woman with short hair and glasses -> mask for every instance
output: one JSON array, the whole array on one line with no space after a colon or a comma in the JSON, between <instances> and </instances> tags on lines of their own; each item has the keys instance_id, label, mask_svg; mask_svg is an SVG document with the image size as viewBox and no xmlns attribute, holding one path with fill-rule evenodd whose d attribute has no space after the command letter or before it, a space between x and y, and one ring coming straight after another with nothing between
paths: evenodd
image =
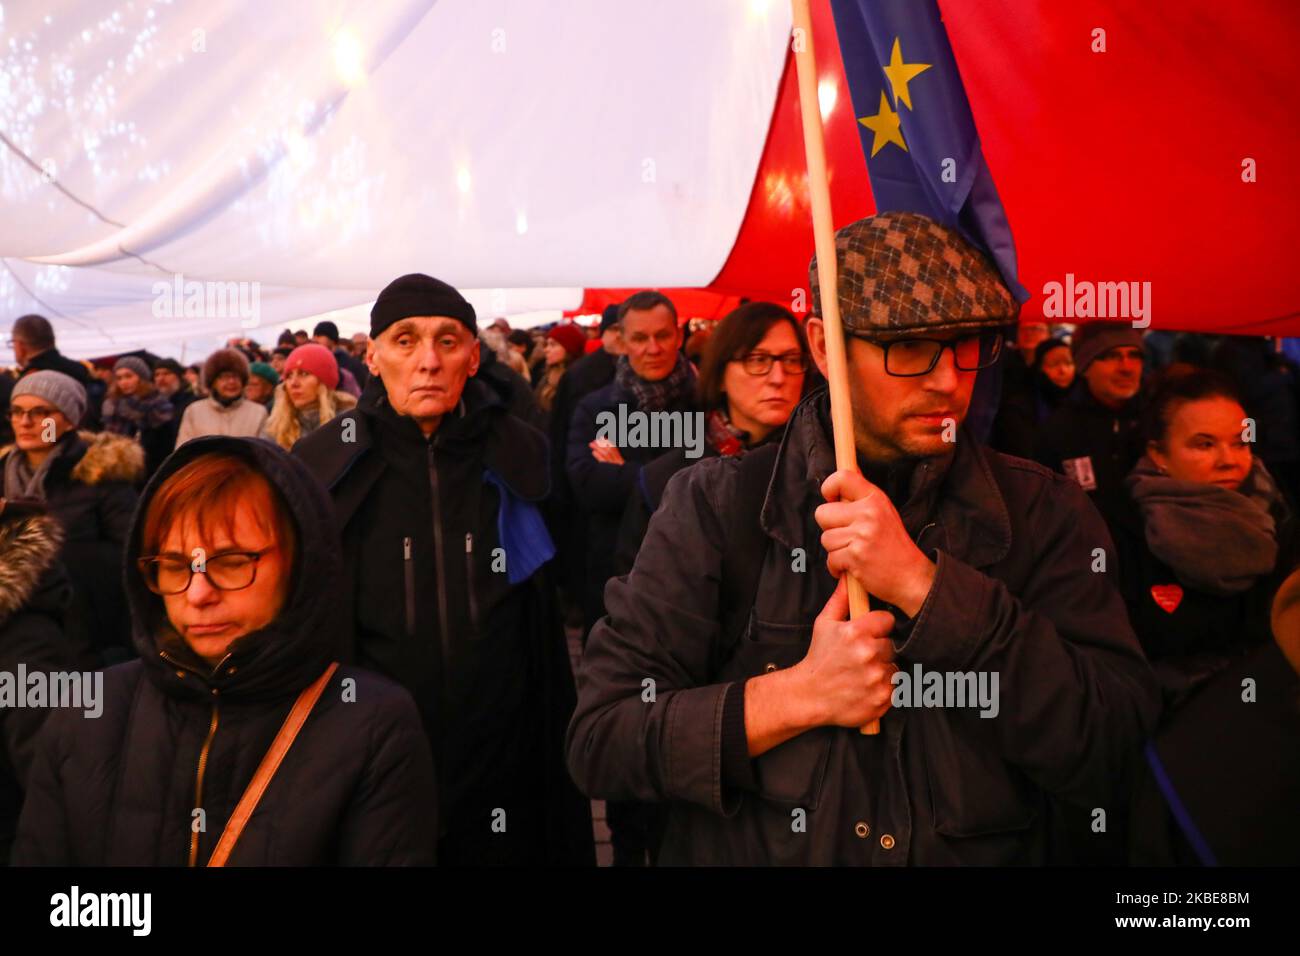
<instances>
[{"instance_id":1,"label":"woman with short hair and glasses","mask_svg":"<svg viewBox=\"0 0 1300 956\"><path fill-rule=\"evenodd\" d=\"M808 391L810 360L807 343L798 321L786 309L769 302L750 302L730 312L710 334L697 382L700 404L705 411L705 447L700 458L687 458L685 449L673 449L641 469L640 480L624 514L615 561L616 574L629 571L651 518L671 477L702 458L736 456L767 442L779 440L794 408Z\"/></svg>"},{"instance_id":2,"label":"woman with short hair and glasses","mask_svg":"<svg viewBox=\"0 0 1300 956\"><path fill-rule=\"evenodd\" d=\"M129 437L108 433L79 432L76 425L87 414L88 392L75 378L50 369L25 374L15 385L8 412L16 443L0 450L0 497L40 501L63 528L60 558L71 579L75 599L69 613L72 629L92 635L96 652L105 663L116 663L129 657L129 620L121 582L120 559L137 499L136 483L145 475L145 455L140 445Z\"/></svg>"},{"instance_id":3,"label":"woman with short hair and glasses","mask_svg":"<svg viewBox=\"0 0 1300 956\"><path fill-rule=\"evenodd\" d=\"M145 490L127 548L127 581L135 645L142 659L105 670L98 718L65 708L52 715L32 769L14 855L17 865L397 865L434 863L438 827L432 761L413 701L405 690L377 674L337 665L342 578L341 553L327 495L302 464L268 441L211 436L186 443L167 460Z\"/></svg>"}]
</instances>

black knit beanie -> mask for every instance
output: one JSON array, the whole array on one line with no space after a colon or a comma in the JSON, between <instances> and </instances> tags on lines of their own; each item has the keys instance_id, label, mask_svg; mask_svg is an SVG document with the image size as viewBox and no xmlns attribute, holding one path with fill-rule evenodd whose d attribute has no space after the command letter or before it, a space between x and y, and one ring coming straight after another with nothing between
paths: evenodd
<instances>
[{"instance_id":1,"label":"black knit beanie","mask_svg":"<svg viewBox=\"0 0 1300 956\"><path fill-rule=\"evenodd\" d=\"M414 316L443 316L455 319L465 325L473 335L477 335L476 315L472 305L453 287L432 277L418 273L403 276L393 281L381 291L371 311L370 338L378 338L385 329L402 319Z\"/></svg>"}]
</instances>

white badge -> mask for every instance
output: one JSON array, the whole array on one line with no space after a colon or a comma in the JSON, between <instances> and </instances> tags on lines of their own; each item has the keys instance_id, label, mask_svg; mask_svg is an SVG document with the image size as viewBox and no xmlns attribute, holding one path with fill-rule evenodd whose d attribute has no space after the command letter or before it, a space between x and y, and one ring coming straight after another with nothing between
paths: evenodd
<instances>
[{"instance_id":1,"label":"white badge","mask_svg":"<svg viewBox=\"0 0 1300 956\"><path fill-rule=\"evenodd\" d=\"M1086 491L1091 491L1097 489L1097 485L1090 456L1063 460L1063 467L1066 474L1074 480Z\"/></svg>"}]
</instances>

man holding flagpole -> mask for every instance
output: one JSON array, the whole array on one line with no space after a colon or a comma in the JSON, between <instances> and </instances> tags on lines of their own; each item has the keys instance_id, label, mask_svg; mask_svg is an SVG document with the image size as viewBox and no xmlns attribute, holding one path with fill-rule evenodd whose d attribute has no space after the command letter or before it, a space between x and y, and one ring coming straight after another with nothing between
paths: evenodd
<instances>
[{"instance_id":1,"label":"man holding flagpole","mask_svg":"<svg viewBox=\"0 0 1300 956\"><path fill-rule=\"evenodd\" d=\"M998 360L1004 326L1018 308L991 261L953 230L914 213L888 213L853 223L835 233L839 307L845 330L858 471L835 468L827 391L814 392L795 412L780 448L700 463L670 482L631 573L606 586L607 615L591 633L578 676L579 699L567 740L569 768L591 797L667 801L670 817L660 857L664 863L859 865L1048 863L1054 800L1085 807L1102 823L1117 811L1130 758L1155 722L1159 695L1114 586L1096 567L1097 548L1111 554L1110 538L1097 512L1077 485L1035 464L988 451L963 430L977 371ZM876 610L848 622L847 576L863 584ZM816 316L807 323L814 360L826 372L826 330ZM857 729L882 717L879 735Z\"/></svg>"}]
</instances>

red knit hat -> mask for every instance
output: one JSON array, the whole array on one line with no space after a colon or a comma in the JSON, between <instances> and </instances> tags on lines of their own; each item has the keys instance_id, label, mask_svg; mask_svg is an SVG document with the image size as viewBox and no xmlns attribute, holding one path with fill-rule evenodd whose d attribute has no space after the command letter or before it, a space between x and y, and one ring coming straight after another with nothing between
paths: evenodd
<instances>
[{"instance_id":1,"label":"red knit hat","mask_svg":"<svg viewBox=\"0 0 1300 956\"><path fill-rule=\"evenodd\" d=\"M285 376L294 369L300 368L313 375L328 389L335 390L338 386L340 375L337 360L329 350L319 344L309 343L297 347L288 356L284 369Z\"/></svg>"},{"instance_id":2,"label":"red knit hat","mask_svg":"<svg viewBox=\"0 0 1300 956\"><path fill-rule=\"evenodd\" d=\"M553 339L565 348L569 361L573 361L582 356L587 341L587 337L580 328L573 324L556 324L548 333L548 338Z\"/></svg>"}]
</instances>

